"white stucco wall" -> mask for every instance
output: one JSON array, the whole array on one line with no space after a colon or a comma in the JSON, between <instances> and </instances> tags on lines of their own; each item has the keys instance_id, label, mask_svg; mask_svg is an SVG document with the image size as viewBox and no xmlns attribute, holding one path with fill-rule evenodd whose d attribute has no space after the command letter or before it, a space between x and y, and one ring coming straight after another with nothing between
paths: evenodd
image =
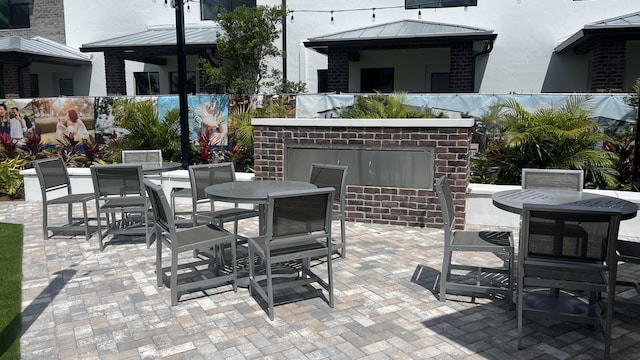
<instances>
[{"instance_id":1,"label":"white stucco wall","mask_svg":"<svg viewBox=\"0 0 640 360\"><path fill-rule=\"evenodd\" d=\"M588 57L576 57L570 54L557 55L552 51L559 43L579 30L588 23L634 12L640 10L640 0L601 0L581 1L559 0L480 0L477 7L459 8L422 9L422 20L491 29L498 35L492 53L486 59L479 58L477 71L484 75L476 81L480 93L507 93L512 91L521 93L560 92L586 89L586 80L589 68ZM353 29L405 19L418 19L417 10L403 10L404 0L328 0L312 2L305 0L287 0L287 8L293 10L294 20L287 19L287 56L288 78L293 81L305 80L311 93L317 90L317 69L327 69L327 60L325 56L303 47L301 43L310 38ZM139 0L135 1L123 0L99 1L65 0L65 27L68 45L77 48L83 44L146 30L148 26L176 24L174 8L164 6L164 1ZM89 95L96 96L105 95L104 63L101 54L94 54ZM200 22L199 2L190 2L191 10L185 13L185 24ZM631 45L628 50L628 65L640 61L640 45ZM258 0L259 5L282 5L282 0ZM640 75L640 70L630 70L626 77L627 81ZM428 56L423 64L411 64L417 69L423 69L430 60ZM334 22L330 22L331 13L316 12L334 10ZM377 8L375 22L371 17L373 7ZM399 52L392 61L402 60ZM128 91L133 84L127 76ZM281 66L281 61L273 61L274 66ZM128 70L137 67L127 64Z\"/></svg>"}]
</instances>

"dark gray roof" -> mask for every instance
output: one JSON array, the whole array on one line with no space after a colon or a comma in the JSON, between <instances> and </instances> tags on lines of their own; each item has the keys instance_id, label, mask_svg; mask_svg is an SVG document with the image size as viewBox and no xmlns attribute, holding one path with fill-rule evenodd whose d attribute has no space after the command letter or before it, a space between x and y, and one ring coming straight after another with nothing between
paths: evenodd
<instances>
[{"instance_id":1,"label":"dark gray roof","mask_svg":"<svg viewBox=\"0 0 640 360\"><path fill-rule=\"evenodd\" d=\"M392 41L397 45L416 41L423 42L450 40L467 38L468 39L495 39L496 35L490 30L461 25L438 23L425 21L411 20L401 20L399 21L345 31L312 38L305 42L305 46L319 50L333 44L364 44L383 43Z\"/></svg>"},{"instance_id":2,"label":"dark gray roof","mask_svg":"<svg viewBox=\"0 0 640 360\"><path fill-rule=\"evenodd\" d=\"M176 31L175 26L163 26L159 27L151 27L146 31L98 41L82 45L80 50L84 52L96 52L111 49L120 49L146 47L176 46ZM223 31L221 27L215 26L191 26L187 25L185 28L185 42L187 46L194 45L208 45L215 44L218 34Z\"/></svg>"},{"instance_id":3,"label":"dark gray roof","mask_svg":"<svg viewBox=\"0 0 640 360\"><path fill-rule=\"evenodd\" d=\"M583 28L562 42L555 48L555 52L560 52L568 48L571 48L588 40L589 36L595 34L606 34L610 33L614 34L633 33L637 33L640 29L640 12L637 12L629 14L623 15L586 24Z\"/></svg>"},{"instance_id":4,"label":"dark gray roof","mask_svg":"<svg viewBox=\"0 0 640 360\"><path fill-rule=\"evenodd\" d=\"M31 39L26 39L18 36L0 37L0 53L18 53L28 55L32 57L34 61L50 62L74 65L91 64L91 56L82 53L77 50L67 46L42 37L35 37Z\"/></svg>"}]
</instances>

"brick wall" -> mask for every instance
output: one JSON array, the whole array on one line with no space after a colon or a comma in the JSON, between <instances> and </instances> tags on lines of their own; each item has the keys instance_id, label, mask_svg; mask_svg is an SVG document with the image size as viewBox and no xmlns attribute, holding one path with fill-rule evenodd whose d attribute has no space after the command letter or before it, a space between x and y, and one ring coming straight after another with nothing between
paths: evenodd
<instances>
[{"instance_id":1,"label":"brick wall","mask_svg":"<svg viewBox=\"0 0 640 360\"><path fill-rule=\"evenodd\" d=\"M450 75L449 79L450 83L449 90L451 92L473 92L473 46L472 42L460 42L451 44L450 65Z\"/></svg>"},{"instance_id":2,"label":"brick wall","mask_svg":"<svg viewBox=\"0 0 640 360\"><path fill-rule=\"evenodd\" d=\"M29 67L30 63L29 59L26 57L17 56L12 58L4 60L2 63L2 74L4 94L5 98L26 98L31 97L31 87Z\"/></svg>"},{"instance_id":3,"label":"brick wall","mask_svg":"<svg viewBox=\"0 0 640 360\"><path fill-rule=\"evenodd\" d=\"M105 62L105 70L107 95L111 96L126 95L125 60L121 57L108 52L104 52Z\"/></svg>"},{"instance_id":4,"label":"brick wall","mask_svg":"<svg viewBox=\"0 0 640 360\"><path fill-rule=\"evenodd\" d=\"M22 29L6 29L0 30L0 37L13 36L20 36L26 38L31 38L35 36L41 36L62 44L66 44L64 9L64 0L47 0L45 1L33 1L30 7L31 12L30 19L30 28Z\"/></svg>"},{"instance_id":5,"label":"brick wall","mask_svg":"<svg viewBox=\"0 0 640 360\"><path fill-rule=\"evenodd\" d=\"M254 126L254 162L256 179L284 179L284 154L285 144L323 144L358 145L373 148L387 148L391 146L414 147L433 147L435 152L434 171L434 180L443 175L450 176L455 205L457 228L464 228L466 190L469 173L469 155L470 133L469 128L378 128L326 127ZM346 218L351 221L389 224L420 227L442 228L442 217L438 199L430 184L426 184L424 189L348 185L346 200Z\"/></svg>"},{"instance_id":6,"label":"brick wall","mask_svg":"<svg viewBox=\"0 0 640 360\"><path fill-rule=\"evenodd\" d=\"M624 88L625 60L625 54L626 40L618 38L600 38L595 42L593 52L593 61L590 91L595 92L622 92Z\"/></svg>"},{"instance_id":7,"label":"brick wall","mask_svg":"<svg viewBox=\"0 0 640 360\"><path fill-rule=\"evenodd\" d=\"M344 92L349 92L349 60L348 49L344 48L340 48L330 47L328 53L327 91Z\"/></svg>"}]
</instances>

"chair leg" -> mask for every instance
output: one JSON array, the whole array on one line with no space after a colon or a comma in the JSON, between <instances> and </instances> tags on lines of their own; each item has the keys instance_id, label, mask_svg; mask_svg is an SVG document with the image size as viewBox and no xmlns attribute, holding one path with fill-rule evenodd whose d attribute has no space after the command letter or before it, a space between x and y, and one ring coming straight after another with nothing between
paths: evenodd
<instances>
[{"instance_id":1,"label":"chair leg","mask_svg":"<svg viewBox=\"0 0 640 360\"><path fill-rule=\"evenodd\" d=\"M329 298L329 304L330 308L334 308L334 298L333 277L333 271L331 254L328 254L327 261L328 286ZM344 255L344 246L343 248L343 257Z\"/></svg>"},{"instance_id":2,"label":"chair leg","mask_svg":"<svg viewBox=\"0 0 640 360\"><path fill-rule=\"evenodd\" d=\"M449 278L451 258L452 254L447 248L444 252L443 259L442 268L440 276L440 301L444 302L446 299L446 284Z\"/></svg>"},{"instance_id":3,"label":"chair leg","mask_svg":"<svg viewBox=\"0 0 640 360\"><path fill-rule=\"evenodd\" d=\"M340 220L341 232L340 237L341 235L341 247L342 245L341 257L344 258L346 257L346 236L345 221L344 217L341 217Z\"/></svg>"},{"instance_id":4,"label":"chair leg","mask_svg":"<svg viewBox=\"0 0 640 360\"><path fill-rule=\"evenodd\" d=\"M46 240L48 239L48 228L47 230L48 224L48 205L46 202L46 200L43 200L43 239Z\"/></svg>"},{"instance_id":5,"label":"chair leg","mask_svg":"<svg viewBox=\"0 0 640 360\"><path fill-rule=\"evenodd\" d=\"M516 310L517 314L517 324L518 346L518 350L523 348L522 338L523 316L523 286L522 282L523 280L523 276L518 276L518 285Z\"/></svg>"},{"instance_id":6,"label":"chair leg","mask_svg":"<svg viewBox=\"0 0 640 360\"><path fill-rule=\"evenodd\" d=\"M85 228L85 234L86 240L89 240L91 236L90 235L89 221L87 209L87 204L86 202L82 202L83 211L83 215Z\"/></svg>"},{"instance_id":7,"label":"chair leg","mask_svg":"<svg viewBox=\"0 0 640 360\"><path fill-rule=\"evenodd\" d=\"M178 258L178 254L176 251L172 251L171 256L171 272L170 283L171 301L171 305L173 306L177 305L178 301L177 280Z\"/></svg>"},{"instance_id":8,"label":"chair leg","mask_svg":"<svg viewBox=\"0 0 640 360\"><path fill-rule=\"evenodd\" d=\"M236 241L235 237L231 240L230 244L232 257L232 261L231 265L232 267L233 281L233 288L234 292L237 292L237 249ZM221 246L224 247L224 244Z\"/></svg>"},{"instance_id":9,"label":"chair leg","mask_svg":"<svg viewBox=\"0 0 640 360\"><path fill-rule=\"evenodd\" d=\"M271 264L269 260L268 262L269 263L265 265L266 267L267 294L268 296L268 311L270 320L273 321L275 316L274 311L274 295Z\"/></svg>"},{"instance_id":10,"label":"chair leg","mask_svg":"<svg viewBox=\"0 0 640 360\"><path fill-rule=\"evenodd\" d=\"M159 237L156 240L156 265L157 283L157 287L160 287L159 288L163 286L163 282L162 261L162 241ZM154 230L156 231L156 235L158 235L157 228Z\"/></svg>"}]
</instances>

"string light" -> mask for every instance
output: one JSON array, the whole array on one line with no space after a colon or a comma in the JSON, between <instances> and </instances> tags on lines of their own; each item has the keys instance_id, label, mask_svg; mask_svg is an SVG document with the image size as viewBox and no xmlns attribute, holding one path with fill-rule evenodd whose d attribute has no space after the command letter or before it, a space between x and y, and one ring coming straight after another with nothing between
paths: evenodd
<instances>
[{"instance_id":1,"label":"string light","mask_svg":"<svg viewBox=\"0 0 640 360\"><path fill-rule=\"evenodd\" d=\"M418 19L422 19L422 15L420 5L418 5Z\"/></svg>"},{"instance_id":2,"label":"string light","mask_svg":"<svg viewBox=\"0 0 640 360\"><path fill-rule=\"evenodd\" d=\"M294 11L292 10L289 12L291 13L290 22L293 23L294 21L294 13L293 15Z\"/></svg>"},{"instance_id":3,"label":"string light","mask_svg":"<svg viewBox=\"0 0 640 360\"><path fill-rule=\"evenodd\" d=\"M334 23L334 19L333 10L331 10L331 14L330 23L332 24Z\"/></svg>"},{"instance_id":4,"label":"string light","mask_svg":"<svg viewBox=\"0 0 640 360\"><path fill-rule=\"evenodd\" d=\"M372 8L372 22L375 22L375 18L376 18L375 12L376 8Z\"/></svg>"}]
</instances>

